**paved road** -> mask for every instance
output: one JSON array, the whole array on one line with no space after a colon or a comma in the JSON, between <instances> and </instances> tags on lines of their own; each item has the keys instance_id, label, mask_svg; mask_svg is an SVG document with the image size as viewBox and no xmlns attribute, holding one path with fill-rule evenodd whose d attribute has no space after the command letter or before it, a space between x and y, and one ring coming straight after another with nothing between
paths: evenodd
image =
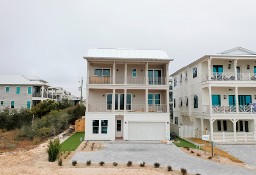
<instances>
[{"instance_id":1,"label":"paved road","mask_svg":"<svg viewBox=\"0 0 256 175\"><path fill-rule=\"evenodd\" d=\"M77 152L71 160L76 160L81 163L84 163L88 160L95 162L103 161L111 163L115 161L119 163L126 163L130 160L137 163L144 161L148 164L153 165L154 162L159 162L163 166L171 165L175 169L179 169L183 167L187 169L189 173L199 173L203 175L256 175L256 170L249 169L232 165L226 165L217 163L212 161L206 160L191 156L185 153L178 148L174 145L170 145L157 143L148 143L136 142L132 143L130 142L126 143L112 142L104 142L104 149L96 152Z\"/></svg>"},{"instance_id":2,"label":"paved road","mask_svg":"<svg viewBox=\"0 0 256 175\"><path fill-rule=\"evenodd\" d=\"M219 145L217 146L224 150L248 164L256 167L256 145Z\"/></svg>"}]
</instances>

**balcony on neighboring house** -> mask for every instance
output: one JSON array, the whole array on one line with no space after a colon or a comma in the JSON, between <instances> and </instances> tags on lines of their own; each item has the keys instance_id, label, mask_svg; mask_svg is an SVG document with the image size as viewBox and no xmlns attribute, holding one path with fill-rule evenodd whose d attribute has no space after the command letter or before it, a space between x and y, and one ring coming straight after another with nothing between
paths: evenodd
<instances>
[{"instance_id":1,"label":"balcony on neighboring house","mask_svg":"<svg viewBox=\"0 0 256 175\"><path fill-rule=\"evenodd\" d=\"M202 82L211 81L256 81L256 74L254 73L240 73L236 75L235 76L234 72L227 72L223 73L211 73L210 78L209 78L208 74L203 75L202 78Z\"/></svg>"},{"instance_id":2,"label":"balcony on neighboring house","mask_svg":"<svg viewBox=\"0 0 256 175\"><path fill-rule=\"evenodd\" d=\"M42 86L34 86L33 89L32 97L44 98L48 98L48 94L46 88Z\"/></svg>"},{"instance_id":3,"label":"balcony on neighboring house","mask_svg":"<svg viewBox=\"0 0 256 175\"><path fill-rule=\"evenodd\" d=\"M233 105L229 106L212 106L212 110L210 112L210 106L208 105L203 105L202 108L202 113L208 114L212 113L213 114L217 114L234 113L238 113L242 114L240 113L249 114L256 114L256 104L252 104L248 105L239 105L239 109L238 112L236 106Z\"/></svg>"}]
</instances>

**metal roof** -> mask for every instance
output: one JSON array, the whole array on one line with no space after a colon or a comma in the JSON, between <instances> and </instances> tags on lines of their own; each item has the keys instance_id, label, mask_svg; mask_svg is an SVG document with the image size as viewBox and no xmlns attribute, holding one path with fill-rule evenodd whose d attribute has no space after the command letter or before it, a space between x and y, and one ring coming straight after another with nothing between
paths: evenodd
<instances>
[{"instance_id":1,"label":"metal roof","mask_svg":"<svg viewBox=\"0 0 256 175\"><path fill-rule=\"evenodd\" d=\"M46 81L39 78L35 76L31 76L15 75L0 75L0 85L45 85L49 82L46 82Z\"/></svg>"},{"instance_id":2,"label":"metal roof","mask_svg":"<svg viewBox=\"0 0 256 175\"><path fill-rule=\"evenodd\" d=\"M97 49L89 49L86 57L83 58L88 59L88 58L101 59L137 59L156 60L171 60L166 52L162 50L149 50L123 49L118 49L120 48L114 49L106 49L101 48Z\"/></svg>"}]
</instances>

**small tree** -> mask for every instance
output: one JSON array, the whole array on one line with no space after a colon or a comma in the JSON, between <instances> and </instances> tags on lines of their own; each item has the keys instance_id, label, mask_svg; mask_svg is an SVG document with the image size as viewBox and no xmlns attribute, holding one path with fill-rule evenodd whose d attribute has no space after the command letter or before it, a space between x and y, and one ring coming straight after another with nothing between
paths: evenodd
<instances>
[{"instance_id":1,"label":"small tree","mask_svg":"<svg viewBox=\"0 0 256 175\"><path fill-rule=\"evenodd\" d=\"M59 139L53 139L55 140L50 140L49 142L47 151L48 155L48 161L50 162L54 162L57 158L60 152L60 144Z\"/></svg>"}]
</instances>

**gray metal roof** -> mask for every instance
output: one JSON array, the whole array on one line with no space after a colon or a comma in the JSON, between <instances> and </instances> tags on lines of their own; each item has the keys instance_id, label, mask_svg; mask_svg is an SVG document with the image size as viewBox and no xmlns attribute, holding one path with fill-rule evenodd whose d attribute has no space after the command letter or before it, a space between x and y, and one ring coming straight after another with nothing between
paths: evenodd
<instances>
[{"instance_id":1,"label":"gray metal roof","mask_svg":"<svg viewBox=\"0 0 256 175\"><path fill-rule=\"evenodd\" d=\"M15 75L0 75L0 85L45 85L49 82L46 82L46 81L39 78L35 76L31 76Z\"/></svg>"},{"instance_id":2,"label":"gray metal roof","mask_svg":"<svg viewBox=\"0 0 256 175\"><path fill-rule=\"evenodd\" d=\"M135 59L141 60L139 59L156 60L171 60L166 52L162 50L145 50L127 49L103 49L99 48L101 49L89 49L86 57L83 58L88 59L88 58L101 59Z\"/></svg>"}]
</instances>

